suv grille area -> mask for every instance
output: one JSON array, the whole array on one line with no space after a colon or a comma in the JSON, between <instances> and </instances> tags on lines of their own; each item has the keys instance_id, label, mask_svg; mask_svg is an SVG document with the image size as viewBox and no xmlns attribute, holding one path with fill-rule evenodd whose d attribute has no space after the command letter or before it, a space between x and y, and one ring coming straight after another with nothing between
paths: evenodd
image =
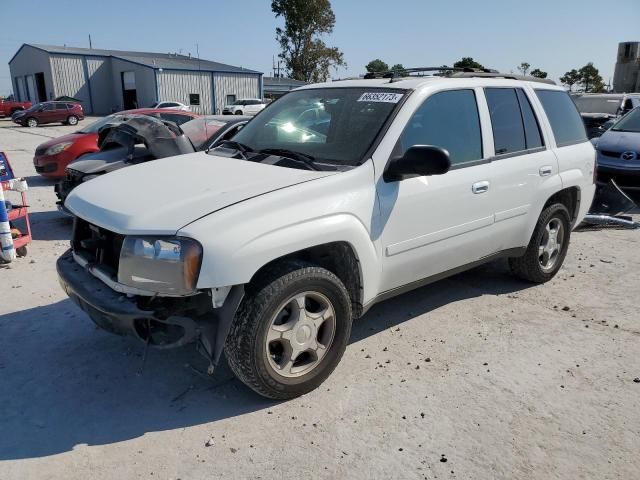
<instances>
[{"instance_id":1,"label":"suv grille area","mask_svg":"<svg viewBox=\"0 0 640 480\"><path fill-rule=\"evenodd\" d=\"M120 253L125 236L118 234L96 226L75 216L72 240L72 247L75 253L82 255L90 264L98 266L101 270L109 275L114 281L117 280L118 269Z\"/></svg>"}]
</instances>

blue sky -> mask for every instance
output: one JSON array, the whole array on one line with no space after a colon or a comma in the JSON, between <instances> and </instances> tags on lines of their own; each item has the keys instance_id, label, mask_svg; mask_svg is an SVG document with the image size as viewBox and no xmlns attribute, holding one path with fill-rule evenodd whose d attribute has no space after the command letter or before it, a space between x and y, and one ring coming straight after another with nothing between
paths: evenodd
<instances>
[{"instance_id":1,"label":"blue sky","mask_svg":"<svg viewBox=\"0 0 640 480\"><path fill-rule=\"evenodd\" d=\"M509 72L523 61L549 72L551 78L556 79L569 69L594 61L606 83L613 74L618 41L640 40L640 0L396 0L392 2L372 0L332 0L337 20L334 32L326 41L344 51L348 67L337 72L335 76L353 76L363 72L367 61L379 57L390 64L401 63L407 66L428 66L450 64L463 56L472 56L486 66ZM94 48L190 53L195 54L197 43L203 58L259 70L271 75L272 57L278 53L274 30L281 22L270 13L270 0L28 0L2 0L0 28L0 94L9 93L11 86L7 62L22 43L40 43L86 47L91 33Z\"/></svg>"}]
</instances>

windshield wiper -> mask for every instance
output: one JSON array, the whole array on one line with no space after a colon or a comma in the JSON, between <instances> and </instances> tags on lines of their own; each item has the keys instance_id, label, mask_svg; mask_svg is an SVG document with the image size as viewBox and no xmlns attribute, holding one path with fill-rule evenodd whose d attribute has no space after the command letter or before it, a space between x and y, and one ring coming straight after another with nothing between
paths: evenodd
<instances>
[{"instance_id":1,"label":"windshield wiper","mask_svg":"<svg viewBox=\"0 0 640 480\"><path fill-rule=\"evenodd\" d=\"M225 140L213 148L223 147L228 145L231 148L240 151L246 159L245 153L249 152L253 152L252 148L246 145L236 141L229 140ZM207 149L206 153L207 153L212 149Z\"/></svg>"},{"instance_id":2,"label":"windshield wiper","mask_svg":"<svg viewBox=\"0 0 640 480\"><path fill-rule=\"evenodd\" d=\"M299 161L303 163L313 170L320 170L315 163L315 157L307 154L302 153L287 149L277 148L268 148L257 151L257 153L270 154L277 155Z\"/></svg>"}]
</instances>

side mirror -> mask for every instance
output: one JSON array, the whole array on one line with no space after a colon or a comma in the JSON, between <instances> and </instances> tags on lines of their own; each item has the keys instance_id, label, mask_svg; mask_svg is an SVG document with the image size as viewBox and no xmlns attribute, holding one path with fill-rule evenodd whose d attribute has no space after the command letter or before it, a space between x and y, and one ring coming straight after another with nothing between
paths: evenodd
<instances>
[{"instance_id":1,"label":"side mirror","mask_svg":"<svg viewBox=\"0 0 640 480\"><path fill-rule=\"evenodd\" d=\"M391 158L387 166L383 175L383 179L388 182L400 181L409 178L421 176L441 175L447 173L451 166L450 158L448 151L440 147L428 145L416 145L411 147L401 156Z\"/></svg>"}]
</instances>

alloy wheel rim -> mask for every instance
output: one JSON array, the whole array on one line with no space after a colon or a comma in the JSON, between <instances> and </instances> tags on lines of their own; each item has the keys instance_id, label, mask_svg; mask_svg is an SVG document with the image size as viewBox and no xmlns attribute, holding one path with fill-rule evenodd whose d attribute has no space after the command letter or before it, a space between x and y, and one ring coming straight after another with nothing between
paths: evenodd
<instances>
[{"instance_id":1,"label":"alloy wheel rim","mask_svg":"<svg viewBox=\"0 0 640 480\"><path fill-rule=\"evenodd\" d=\"M293 295L283 302L279 307L269 323L265 341L266 352L268 363L276 374L290 378L295 378L306 374L318 367L326 355L334 340L336 329L336 319L335 310L329 299L321 293L312 291L307 291Z\"/></svg>"},{"instance_id":2,"label":"alloy wheel rim","mask_svg":"<svg viewBox=\"0 0 640 480\"><path fill-rule=\"evenodd\" d=\"M543 271L546 272L552 271L556 265L564 244L564 226L560 219L556 218L552 218L547 224L538 249L538 257L540 265Z\"/></svg>"},{"instance_id":3,"label":"alloy wheel rim","mask_svg":"<svg viewBox=\"0 0 640 480\"><path fill-rule=\"evenodd\" d=\"M76 125L78 122L76 118L74 117L72 117L69 121L70 125Z\"/></svg>"}]
</instances>

